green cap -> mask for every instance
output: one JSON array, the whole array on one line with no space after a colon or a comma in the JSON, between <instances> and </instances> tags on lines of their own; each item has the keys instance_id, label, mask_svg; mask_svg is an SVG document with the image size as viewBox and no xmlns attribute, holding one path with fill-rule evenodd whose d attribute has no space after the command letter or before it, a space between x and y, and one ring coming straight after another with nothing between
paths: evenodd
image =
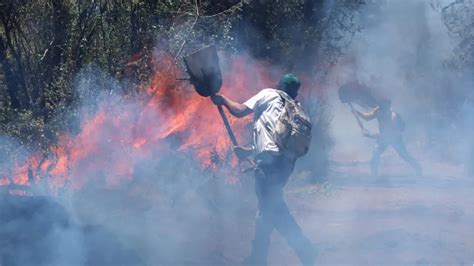
<instances>
[{"instance_id":1,"label":"green cap","mask_svg":"<svg viewBox=\"0 0 474 266\"><path fill-rule=\"evenodd\" d=\"M280 89L285 91L290 90L295 90L299 89L301 83L300 82L296 75L292 74L285 74L280 80L278 84L279 88Z\"/></svg>"}]
</instances>

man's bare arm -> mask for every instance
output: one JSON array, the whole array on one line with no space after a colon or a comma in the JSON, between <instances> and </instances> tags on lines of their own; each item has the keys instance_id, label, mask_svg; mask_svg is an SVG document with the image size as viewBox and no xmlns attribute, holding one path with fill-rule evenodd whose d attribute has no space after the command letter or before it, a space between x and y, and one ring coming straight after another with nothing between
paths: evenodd
<instances>
[{"instance_id":1,"label":"man's bare arm","mask_svg":"<svg viewBox=\"0 0 474 266\"><path fill-rule=\"evenodd\" d=\"M243 117L253 112L252 110L245 105L234 101L227 97L226 96L217 94L212 96L211 95L211 99L215 105L224 105L229 111L233 116L238 117L238 118Z\"/></svg>"},{"instance_id":2,"label":"man's bare arm","mask_svg":"<svg viewBox=\"0 0 474 266\"><path fill-rule=\"evenodd\" d=\"M378 112L379 107L377 106L372 110L366 113L362 113L362 112L356 110L357 115L367 121L374 119L376 116L377 110Z\"/></svg>"}]
</instances>

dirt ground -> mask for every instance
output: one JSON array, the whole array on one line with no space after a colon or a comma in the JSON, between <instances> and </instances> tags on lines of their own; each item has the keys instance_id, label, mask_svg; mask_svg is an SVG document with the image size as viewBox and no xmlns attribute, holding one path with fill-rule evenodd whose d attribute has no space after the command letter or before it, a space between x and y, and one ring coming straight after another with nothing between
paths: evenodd
<instances>
[{"instance_id":1,"label":"dirt ground","mask_svg":"<svg viewBox=\"0 0 474 266\"><path fill-rule=\"evenodd\" d=\"M304 176L293 176L286 188L286 198L291 211L318 251L317 265L473 265L474 259L474 178L464 174L462 165L456 166L446 163L422 161L424 172L423 177L414 177L411 171L402 161L390 158L390 154L384 157L380 177L370 177L368 161L341 160L332 162L331 174L322 183L311 185L303 182ZM122 190L92 190L77 194L69 203L62 203L73 216L69 218L72 228L83 233L87 246L91 246L88 256L97 259L100 251L103 265L115 265L123 251L131 252L129 258L141 265L237 265L249 254L251 241L253 237L256 202L252 187L252 180L250 176L237 185L216 186L214 181L183 192L173 199L163 198L157 192L161 188L148 185L127 186ZM298 259L281 236L275 231L272 236L269 257L269 265L299 265ZM25 227L34 229L36 225L24 225L20 222L18 232L22 232ZM14 236L18 235L16 231L1 230ZM28 245L25 250L33 250ZM10 249L0 249L8 253ZM139 188L136 193L130 193Z\"/></svg>"},{"instance_id":2,"label":"dirt ground","mask_svg":"<svg viewBox=\"0 0 474 266\"><path fill-rule=\"evenodd\" d=\"M424 167L424 176L415 178L402 162L383 165L380 178L368 176L368 162L334 162L333 171L324 186L305 187L289 184L287 191L287 198L290 208L306 233L314 243L319 253L317 260L317 265L474 265L474 186L474 178L464 175L461 166L454 167L447 164L422 162ZM270 265L298 265L298 260L282 238L275 233L273 237L269 259Z\"/></svg>"},{"instance_id":3,"label":"dirt ground","mask_svg":"<svg viewBox=\"0 0 474 266\"><path fill-rule=\"evenodd\" d=\"M302 185L295 175L286 187L286 198L291 211L307 236L312 240L318 252L317 265L473 265L474 259L474 178L464 174L463 167L439 162L421 162L424 168L424 175L416 178L409 167L399 160L391 158L392 154L384 155L380 178L369 176L369 165L367 161L332 161L332 172L322 184ZM240 188L229 188L239 191L240 204L234 205L230 202L217 203L214 210L189 219L184 223L193 225L184 235L193 237L185 237L174 244L187 259L177 259L175 255L167 261L173 264L212 265L236 265L249 254L251 241L254 233L255 199L251 186L243 184ZM270 265L299 265L299 261L284 239L277 232L273 232L268 261ZM176 239L176 234L171 232L170 239ZM148 245L151 249L148 254L153 253L153 245ZM171 217L170 222L176 224L176 219ZM173 250L168 241L166 248ZM233 193L230 191L223 191L220 193Z\"/></svg>"}]
</instances>

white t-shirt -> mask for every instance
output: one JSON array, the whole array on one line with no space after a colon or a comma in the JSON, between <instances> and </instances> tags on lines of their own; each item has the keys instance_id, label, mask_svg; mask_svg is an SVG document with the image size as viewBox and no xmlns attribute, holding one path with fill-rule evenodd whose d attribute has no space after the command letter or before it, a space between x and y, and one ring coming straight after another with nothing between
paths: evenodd
<instances>
[{"instance_id":1,"label":"white t-shirt","mask_svg":"<svg viewBox=\"0 0 474 266\"><path fill-rule=\"evenodd\" d=\"M254 143L257 154L264 152L270 152L279 153L280 151L277 145L272 138L276 123L281 113L285 103L279 93L285 93L282 91L278 91L275 89L265 88L242 104L254 111Z\"/></svg>"}]
</instances>

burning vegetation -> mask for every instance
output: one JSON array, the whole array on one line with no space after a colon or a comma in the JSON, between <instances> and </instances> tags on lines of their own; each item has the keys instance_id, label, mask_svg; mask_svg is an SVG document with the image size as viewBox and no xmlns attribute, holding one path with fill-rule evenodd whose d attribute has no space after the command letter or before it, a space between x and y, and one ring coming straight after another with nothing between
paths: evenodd
<instances>
[{"instance_id":1,"label":"burning vegetation","mask_svg":"<svg viewBox=\"0 0 474 266\"><path fill-rule=\"evenodd\" d=\"M134 178L134 164L138 161L147 159L157 155L165 157L172 153L183 153L196 158L196 162L202 170L216 171L216 168L227 168L234 173L238 173L236 160L232 155L232 147L216 109L209 99L198 95L189 85L187 81L176 79L186 75L175 67L170 57L161 56L155 62L151 79L141 91L138 99L117 95L99 103L95 111L87 116L81 121L80 130L77 134L63 133L59 135L57 144L50 146L47 150L34 152L25 159L15 161L11 168L2 169L0 184L5 189L13 189L10 193L19 193L18 190L31 191L28 187L35 186L54 195L63 189L79 189L92 178L99 176L105 179L106 184L112 187ZM272 78L263 65L257 65L253 68L247 68L249 57L234 57L228 66L222 90L237 98L242 99L249 96L263 86L272 86ZM244 143L251 141L252 130L249 118L242 120L230 119L231 124L237 135Z\"/></svg>"}]
</instances>

